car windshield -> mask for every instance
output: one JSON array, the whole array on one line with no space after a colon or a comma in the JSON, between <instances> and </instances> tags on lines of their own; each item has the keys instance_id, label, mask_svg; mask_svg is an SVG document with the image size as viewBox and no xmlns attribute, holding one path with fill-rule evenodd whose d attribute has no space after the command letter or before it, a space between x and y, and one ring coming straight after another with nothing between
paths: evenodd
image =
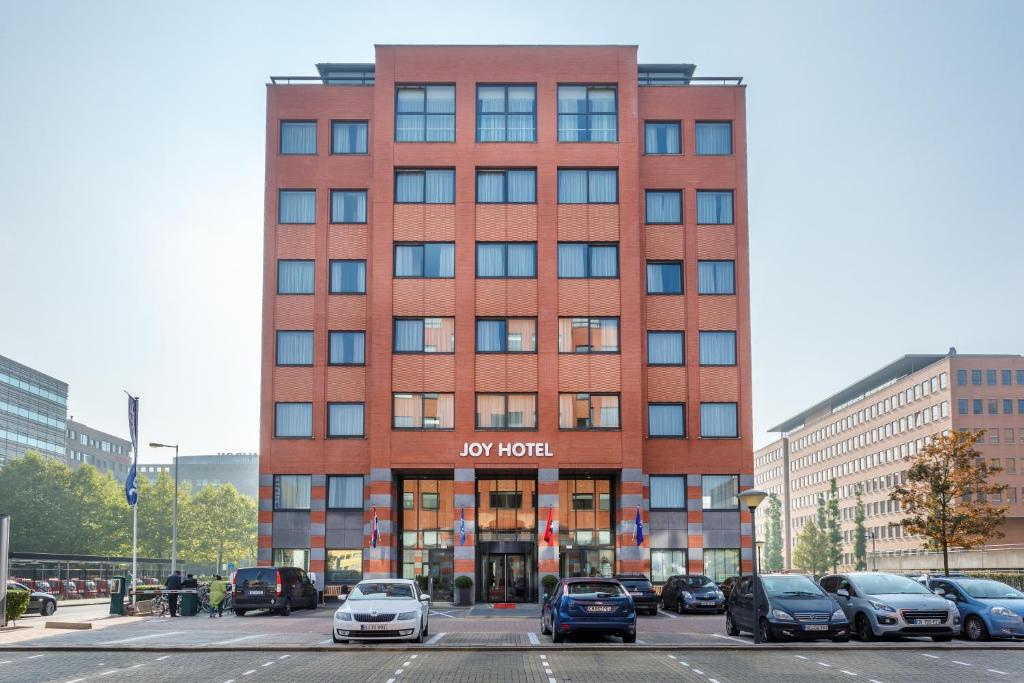
<instances>
[{"instance_id":1,"label":"car windshield","mask_svg":"<svg viewBox=\"0 0 1024 683\"><path fill-rule=\"evenodd\" d=\"M414 599L413 590L411 584L401 583L373 582L375 583L362 583L357 585L348 596L348 600L368 600L391 599Z\"/></svg>"},{"instance_id":2,"label":"car windshield","mask_svg":"<svg viewBox=\"0 0 1024 683\"><path fill-rule=\"evenodd\" d=\"M766 592L769 597L821 597L823 593L820 587L815 584L811 579L805 576L793 575L795 576L762 576L761 580Z\"/></svg>"},{"instance_id":3,"label":"car windshield","mask_svg":"<svg viewBox=\"0 0 1024 683\"><path fill-rule=\"evenodd\" d=\"M621 583L629 590L644 591L652 590L652 585L647 579L621 579Z\"/></svg>"},{"instance_id":4,"label":"car windshield","mask_svg":"<svg viewBox=\"0 0 1024 683\"><path fill-rule=\"evenodd\" d=\"M852 577L852 581L859 590L867 595L892 594L929 594L929 590L917 582L908 578L890 574L880 573L876 574L863 574Z\"/></svg>"},{"instance_id":5,"label":"car windshield","mask_svg":"<svg viewBox=\"0 0 1024 683\"><path fill-rule=\"evenodd\" d=\"M958 582L963 591L971 597L978 599L1024 599L1024 593L1004 583L992 580L972 579L963 579Z\"/></svg>"},{"instance_id":6,"label":"car windshield","mask_svg":"<svg viewBox=\"0 0 1024 683\"><path fill-rule=\"evenodd\" d=\"M682 577L681 582L684 587L689 589L698 588L715 588L716 584L709 578L705 576L685 576L687 577Z\"/></svg>"},{"instance_id":7,"label":"car windshield","mask_svg":"<svg viewBox=\"0 0 1024 683\"><path fill-rule=\"evenodd\" d=\"M566 584L566 594L576 597L610 597L623 595L623 591L619 583L591 581L584 582L575 582Z\"/></svg>"}]
</instances>

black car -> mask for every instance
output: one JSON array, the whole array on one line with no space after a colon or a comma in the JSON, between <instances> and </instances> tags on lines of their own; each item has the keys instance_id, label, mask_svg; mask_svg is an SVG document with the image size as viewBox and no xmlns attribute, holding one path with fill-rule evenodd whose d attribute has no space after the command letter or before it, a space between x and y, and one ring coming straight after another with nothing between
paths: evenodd
<instances>
[{"instance_id":1,"label":"black car","mask_svg":"<svg viewBox=\"0 0 1024 683\"><path fill-rule=\"evenodd\" d=\"M807 576L774 574L758 576L758 615L754 615L754 597L752 577L742 577L734 586L727 603L726 634L737 637L741 631L752 632L759 628L762 641L829 638L835 642L847 642L850 637L850 625L842 609L820 586Z\"/></svg>"},{"instance_id":2,"label":"black car","mask_svg":"<svg viewBox=\"0 0 1024 683\"><path fill-rule=\"evenodd\" d=\"M644 611L651 615L656 615L659 607L659 597L647 576L643 574L620 574L613 576L626 588L633 600L637 613Z\"/></svg>"},{"instance_id":3,"label":"black car","mask_svg":"<svg viewBox=\"0 0 1024 683\"><path fill-rule=\"evenodd\" d=\"M236 615L241 616L252 610L266 609L287 617L293 609L302 608L317 609L318 594L315 586L308 575L303 569L294 567L252 567L237 570L234 579L233 604Z\"/></svg>"},{"instance_id":4,"label":"black car","mask_svg":"<svg viewBox=\"0 0 1024 683\"><path fill-rule=\"evenodd\" d=\"M34 591L23 584L13 581L8 581L7 586L8 590L18 590L30 592L29 604L26 613L37 613L43 616L51 616L56 611L57 605L55 596L46 592Z\"/></svg>"},{"instance_id":5,"label":"black car","mask_svg":"<svg viewBox=\"0 0 1024 683\"><path fill-rule=\"evenodd\" d=\"M725 611L725 597L713 580L704 575L672 575L667 580L662 590L661 597L665 610L674 610L681 614L687 612L712 612L721 613Z\"/></svg>"}]
</instances>

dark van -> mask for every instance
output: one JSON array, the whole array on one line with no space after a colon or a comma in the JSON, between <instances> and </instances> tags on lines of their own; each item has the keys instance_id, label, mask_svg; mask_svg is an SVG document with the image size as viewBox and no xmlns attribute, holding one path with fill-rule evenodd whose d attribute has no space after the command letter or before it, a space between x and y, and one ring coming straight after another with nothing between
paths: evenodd
<instances>
[{"instance_id":1,"label":"dark van","mask_svg":"<svg viewBox=\"0 0 1024 683\"><path fill-rule=\"evenodd\" d=\"M317 591L308 574L302 568L288 567L252 567L237 570L235 574L233 596L234 610L237 616L243 616L249 611L263 609L278 613L282 616L288 616L293 609L303 608L316 609L318 596Z\"/></svg>"},{"instance_id":2,"label":"dark van","mask_svg":"<svg viewBox=\"0 0 1024 683\"><path fill-rule=\"evenodd\" d=\"M758 628L761 641L766 643L780 640L829 638L835 642L847 642L850 637L849 623L842 609L820 586L806 575L758 575L756 588L750 576L742 577L733 587L727 602L726 631L729 636L738 636L742 630L753 633ZM754 589L758 591L757 615L754 611Z\"/></svg>"}]
</instances>

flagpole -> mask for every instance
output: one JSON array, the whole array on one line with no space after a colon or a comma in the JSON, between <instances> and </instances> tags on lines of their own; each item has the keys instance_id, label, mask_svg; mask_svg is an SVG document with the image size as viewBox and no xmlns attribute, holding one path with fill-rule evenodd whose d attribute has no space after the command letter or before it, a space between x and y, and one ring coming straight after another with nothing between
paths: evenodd
<instances>
[{"instance_id":1,"label":"flagpole","mask_svg":"<svg viewBox=\"0 0 1024 683\"><path fill-rule=\"evenodd\" d=\"M137 470L138 460L138 397L133 397L129 392L125 391L129 398L129 428L133 451L133 462L126 481L125 490L127 501L131 506L133 515L132 532L132 564L130 582L128 587L131 603L134 607L136 600L135 588L137 576L137 554L138 520Z\"/></svg>"}]
</instances>

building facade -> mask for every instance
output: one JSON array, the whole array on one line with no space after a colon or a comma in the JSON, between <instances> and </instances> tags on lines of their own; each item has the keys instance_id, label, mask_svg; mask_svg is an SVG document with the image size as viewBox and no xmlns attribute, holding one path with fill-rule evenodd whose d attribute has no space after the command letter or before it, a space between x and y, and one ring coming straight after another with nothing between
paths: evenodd
<instances>
[{"instance_id":1,"label":"building facade","mask_svg":"<svg viewBox=\"0 0 1024 683\"><path fill-rule=\"evenodd\" d=\"M950 430L986 430L977 450L1003 470L993 480L1005 484L1004 492L994 500L1010 505L1002 530L1006 537L994 542L1008 547L1024 543L1024 357L1013 355L965 355L951 349L948 355L907 355L773 428L782 438L756 451L754 460L756 485L780 496L783 506L784 559L788 568L801 526L815 517L819 496L828 496L831 478L837 479L844 550L842 568L852 568L855 506L858 491L865 505L865 527L869 535L867 554L875 559L921 555L923 539L906 534L900 523L904 515L889 495L903 478L908 467L906 459L922 450L935 436ZM764 519L758 519L758 538L764 538Z\"/></svg>"},{"instance_id":2,"label":"building facade","mask_svg":"<svg viewBox=\"0 0 1024 683\"><path fill-rule=\"evenodd\" d=\"M84 464L91 464L102 473L108 473L121 483L125 483L132 460L131 453L131 442L69 419L66 424L66 435L67 439L66 458L69 466L76 469Z\"/></svg>"},{"instance_id":3,"label":"building facade","mask_svg":"<svg viewBox=\"0 0 1024 683\"><path fill-rule=\"evenodd\" d=\"M37 451L44 455L64 460L66 447L65 435L67 412L68 384L6 357L0 356L0 468L13 458L22 456L28 450Z\"/></svg>"},{"instance_id":4,"label":"building facade","mask_svg":"<svg viewBox=\"0 0 1024 683\"><path fill-rule=\"evenodd\" d=\"M741 509L736 494L752 484L751 406L745 115L745 90L738 79L694 79L692 65L638 65L636 46L377 46L375 64L321 64L319 79L274 78L268 87L261 424L259 562L307 566L330 585L383 576L432 577L435 597L445 599L456 575L472 577L476 601L536 601L543 576L646 572L657 581L688 570L721 578L750 569L750 513Z\"/></svg>"},{"instance_id":5,"label":"building facade","mask_svg":"<svg viewBox=\"0 0 1024 683\"><path fill-rule=\"evenodd\" d=\"M258 498L258 467L259 457L257 453L219 453L214 455L183 455L178 458L179 474L179 485L189 485L193 494L197 493L204 487L208 485L218 486L224 484L231 484L242 494L254 499ZM154 483L161 472L167 472L173 479L174 475L174 461L167 462L139 464L139 473Z\"/></svg>"}]
</instances>

